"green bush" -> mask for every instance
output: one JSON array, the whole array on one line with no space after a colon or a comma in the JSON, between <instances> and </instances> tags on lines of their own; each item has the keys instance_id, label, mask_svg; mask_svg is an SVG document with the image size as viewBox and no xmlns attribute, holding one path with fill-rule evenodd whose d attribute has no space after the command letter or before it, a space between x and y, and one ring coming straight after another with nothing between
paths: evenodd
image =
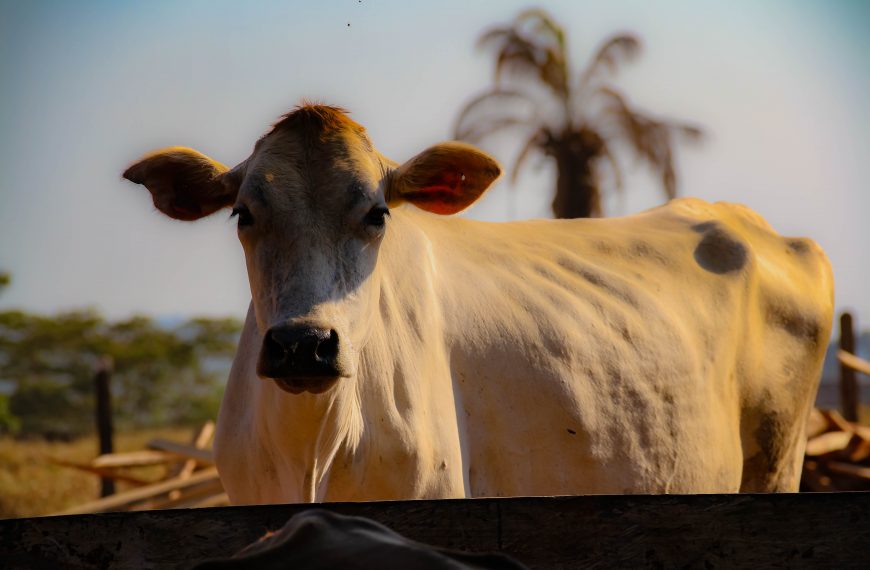
<instances>
[{"instance_id":1,"label":"green bush","mask_svg":"<svg viewBox=\"0 0 870 570\"><path fill-rule=\"evenodd\" d=\"M13 435L17 434L20 428L20 420L16 415L12 413L10 406L10 397L4 394L0 394L0 435Z\"/></svg>"},{"instance_id":2,"label":"green bush","mask_svg":"<svg viewBox=\"0 0 870 570\"><path fill-rule=\"evenodd\" d=\"M97 364L107 357L114 363L111 385L114 420L120 428L147 427L196 423L216 416L223 384L230 366L241 327L236 319L192 319L172 328L162 327L149 318L141 316L109 323L93 311L66 312L51 316L30 314L22 311L0 312L0 379L11 380L16 387L5 405L0 400L0 430L28 435L37 434L59 437L71 437L91 432L94 424L94 375Z\"/></svg>"}]
</instances>

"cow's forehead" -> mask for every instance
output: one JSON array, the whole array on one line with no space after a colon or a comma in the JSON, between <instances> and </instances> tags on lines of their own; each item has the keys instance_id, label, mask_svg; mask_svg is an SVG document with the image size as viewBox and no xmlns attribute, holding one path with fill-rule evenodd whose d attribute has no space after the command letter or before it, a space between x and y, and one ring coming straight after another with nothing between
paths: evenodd
<instances>
[{"instance_id":1,"label":"cow's forehead","mask_svg":"<svg viewBox=\"0 0 870 570\"><path fill-rule=\"evenodd\" d=\"M316 105L307 105L298 108L283 117L255 146L255 154L259 151L265 151L271 154L288 155L295 159L319 163L345 160L353 150L374 151L363 127L350 119L343 110L335 107Z\"/></svg>"},{"instance_id":2,"label":"cow's forehead","mask_svg":"<svg viewBox=\"0 0 870 570\"><path fill-rule=\"evenodd\" d=\"M247 175L252 180L279 178L296 186L314 187L322 191L340 184L349 183L354 179L376 173L379 168L377 155L363 128L351 120L341 111L333 107L307 106L298 109L285 117L267 134L257 142L254 152L248 162Z\"/></svg>"},{"instance_id":3,"label":"cow's forehead","mask_svg":"<svg viewBox=\"0 0 870 570\"><path fill-rule=\"evenodd\" d=\"M302 105L282 117L273 127L269 134L284 131L295 131L308 138L321 138L339 131L349 131L361 135L365 135L365 129L349 117L346 111L337 107L321 105Z\"/></svg>"}]
</instances>

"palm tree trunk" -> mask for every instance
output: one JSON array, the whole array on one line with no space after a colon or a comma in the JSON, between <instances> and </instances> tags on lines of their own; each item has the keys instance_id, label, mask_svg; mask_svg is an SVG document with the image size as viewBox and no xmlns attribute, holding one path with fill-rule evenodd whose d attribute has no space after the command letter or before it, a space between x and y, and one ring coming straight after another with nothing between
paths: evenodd
<instances>
[{"instance_id":1,"label":"palm tree trunk","mask_svg":"<svg viewBox=\"0 0 870 570\"><path fill-rule=\"evenodd\" d=\"M557 218L601 217L602 213L600 201L600 194L592 168L591 157L585 153L580 155L568 149L558 149L553 153L557 167L557 180L555 197L552 203L553 214Z\"/></svg>"}]
</instances>

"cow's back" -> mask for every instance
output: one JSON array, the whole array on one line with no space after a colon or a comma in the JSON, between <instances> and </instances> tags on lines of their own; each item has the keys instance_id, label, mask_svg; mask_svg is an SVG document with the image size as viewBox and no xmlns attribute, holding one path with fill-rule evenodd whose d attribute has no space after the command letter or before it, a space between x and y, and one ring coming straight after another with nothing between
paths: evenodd
<instances>
[{"instance_id":1,"label":"cow's back","mask_svg":"<svg viewBox=\"0 0 870 570\"><path fill-rule=\"evenodd\" d=\"M557 472L545 484L549 492L683 492L796 489L804 419L815 393L832 312L832 282L826 257L812 241L779 237L757 214L739 206L686 199L634 216L615 219L484 224L459 220L449 226L439 221L427 229L435 245L447 326L454 339L451 358L472 494L536 493L533 484L542 465ZM527 469L514 457L512 469L502 469L499 455L525 457Z\"/></svg>"}]
</instances>

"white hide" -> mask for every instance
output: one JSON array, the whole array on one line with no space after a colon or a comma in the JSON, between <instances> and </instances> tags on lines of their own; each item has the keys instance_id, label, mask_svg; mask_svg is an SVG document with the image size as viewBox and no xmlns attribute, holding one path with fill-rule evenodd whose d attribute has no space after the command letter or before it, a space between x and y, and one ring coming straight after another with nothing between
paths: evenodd
<instances>
[{"instance_id":1,"label":"white hide","mask_svg":"<svg viewBox=\"0 0 870 570\"><path fill-rule=\"evenodd\" d=\"M254 372L262 338L250 309L221 409L216 442L216 458L223 483L233 503L259 503L601 493L689 493L797 490L803 446L803 424L814 397L831 324L833 284L828 260L812 241L782 238L754 213L739 206L684 199L628 218L488 223L435 216L408 206L393 209L369 285L373 309L354 375L323 394L290 395Z\"/></svg>"}]
</instances>

